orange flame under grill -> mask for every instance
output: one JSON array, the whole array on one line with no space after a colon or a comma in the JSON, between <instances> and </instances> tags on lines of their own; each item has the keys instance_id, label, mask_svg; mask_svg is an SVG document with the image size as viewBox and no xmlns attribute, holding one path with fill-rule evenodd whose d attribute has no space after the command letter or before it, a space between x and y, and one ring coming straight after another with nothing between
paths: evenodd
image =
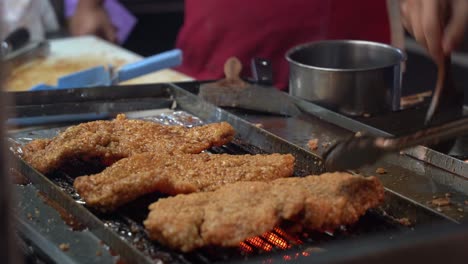
<instances>
[{"instance_id":1,"label":"orange flame under grill","mask_svg":"<svg viewBox=\"0 0 468 264\"><path fill-rule=\"evenodd\" d=\"M258 249L260 249L264 251L270 251L273 249L273 245L264 240L260 237L254 237L246 240L248 243Z\"/></svg>"},{"instance_id":2,"label":"orange flame under grill","mask_svg":"<svg viewBox=\"0 0 468 264\"><path fill-rule=\"evenodd\" d=\"M274 233L270 232L268 232L261 236L265 239L265 240L277 247L281 249L286 249L291 247L290 243L284 239Z\"/></svg>"},{"instance_id":3,"label":"orange flame under grill","mask_svg":"<svg viewBox=\"0 0 468 264\"><path fill-rule=\"evenodd\" d=\"M280 249L284 250L292 247L292 245L302 244L301 240L295 237L290 235L280 228L276 228L272 231L267 232L260 236L249 238L239 244L241 250L247 253L251 253L255 250L259 250L268 252L274 249Z\"/></svg>"},{"instance_id":4,"label":"orange flame under grill","mask_svg":"<svg viewBox=\"0 0 468 264\"><path fill-rule=\"evenodd\" d=\"M239 246L240 246L241 250L244 252L250 253L253 252L253 248L245 243L246 242L241 242Z\"/></svg>"},{"instance_id":5,"label":"orange flame under grill","mask_svg":"<svg viewBox=\"0 0 468 264\"><path fill-rule=\"evenodd\" d=\"M248 254L256 252L269 252L275 249L281 250L285 250L295 245L303 244L303 241L297 237L289 234L284 230L278 227L273 230L265 233L260 236L252 237L247 239L239 244L241 251ZM293 262L297 259L310 256L312 252L321 251L319 248L309 248L304 249L304 251L291 254L286 254L282 257L283 261L287 262L291 261ZM267 259L262 262L266 264L274 263L273 259Z\"/></svg>"},{"instance_id":6,"label":"orange flame under grill","mask_svg":"<svg viewBox=\"0 0 468 264\"><path fill-rule=\"evenodd\" d=\"M282 229L281 229L277 227L274 229L274 233L275 232L292 243L298 245L304 243L301 240L294 236L290 235Z\"/></svg>"}]
</instances>

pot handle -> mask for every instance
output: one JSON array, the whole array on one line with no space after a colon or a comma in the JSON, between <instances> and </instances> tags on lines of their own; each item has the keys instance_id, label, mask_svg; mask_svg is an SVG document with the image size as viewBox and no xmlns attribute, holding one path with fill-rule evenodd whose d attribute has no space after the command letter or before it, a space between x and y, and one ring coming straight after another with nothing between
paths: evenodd
<instances>
[{"instance_id":1,"label":"pot handle","mask_svg":"<svg viewBox=\"0 0 468 264\"><path fill-rule=\"evenodd\" d=\"M393 111L399 111L403 108L401 104L402 93L402 89L403 75L406 70L406 67L407 55L404 51L399 49L399 51L402 57L401 57L400 61L394 68L394 75L393 73L394 78L393 83L394 81L393 89L394 90L390 91L391 109Z\"/></svg>"},{"instance_id":2,"label":"pot handle","mask_svg":"<svg viewBox=\"0 0 468 264\"><path fill-rule=\"evenodd\" d=\"M394 67L393 89L390 91L391 109L393 111L397 111L401 110L401 105L400 100L401 102L402 87L402 83L403 73L401 63L400 64Z\"/></svg>"},{"instance_id":3,"label":"pot handle","mask_svg":"<svg viewBox=\"0 0 468 264\"><path fill-rule=\"evenodd\" d=\"M253 81L258 84L260 85L271 86L273 85L273 75L272 64L270 60L261 58L253 58L251 61L251 69L253 77Z\"/></svg>"}]
</instances>

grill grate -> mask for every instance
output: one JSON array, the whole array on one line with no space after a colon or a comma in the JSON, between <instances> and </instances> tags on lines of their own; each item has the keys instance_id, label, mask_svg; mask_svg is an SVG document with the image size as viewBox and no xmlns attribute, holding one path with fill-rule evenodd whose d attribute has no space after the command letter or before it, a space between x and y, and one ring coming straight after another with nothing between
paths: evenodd
<instances>
[{"instance_id":1,"label":"grill grate","mask_svg":"<svg viewBox=\"0 0 468 264\"><path fill-rule=\"evenodd\" d=\"M143 222L146 218L148 213L148 205L166 195L158 193L154 193L142 197L120 208L112 214L107 214L88 208L110 229L119 235L122 239L131 244L146 255L152 258L166 262L195 263L208 263L237 260L248 260L251 256L265 255L285 251L284 260L293 260L299 257L308 257L311 252L315 251L330 241L353 238L363 234L401 229L403 227L382 216L377 212L371 212L364 216L354 227L340 229L334 233L328 232L305 232L295 236L285 228L278 227L271 231L259 236L247 239L236 248L206 248L192 253L182 254L149 239L144 229ZM82 173L83 163L72 162L66 171L57 172L49 176L51 180L78 203L85 204L73 187L74 177ZM221 147L216 147L209 150L210 153L246 154L254 154L265 153L261 149L245 144L241 140L237 139L231 143ZM302 250L302 254L291 256L286 253L288 249ZM89 170L96 172L103 168L95 167Z\"/></svg>"},{"instance_id":2,"label":"grill grate","mask_svg":"<svg viewBox=\"0 0 468 264\"><path fill-rule=\"evenodd\" d=\"M185 254L175 251L149 239L143 225L148 213L148 205L165 195L158 193L154 193L142 197L120 208L111 214L106 214L87 208L98 217L107 228L119 235L122 240L132 245L144 254L155 260L159 260L163 262L192 263L208 263L229 261L248 260L253 257L261 255L267 257L277 252L283 254L283 260L292 260L302 257L308 257L320 248L325 247L328 242L345 239L351 239L365 235L379 232L392 231L408 228L404 227L377 211L368 212L357 224L351 227L342 229L334 232L305 232L294 235L289 229L287 225L275 229L260 236L247 239L236 248L226 248L214 247L206 248ZM78 203L85 204L73 187L73 182L76 176L95 173L105 169L97 163L84 164L80 161L74 160L68 163L64 169L47 177ZM266 152L259 148L247 143L239 138L235 138L233 142L220 147L215 147L209 150L210 153L242 154L261 154ZM188 120L195 125L199 124L198 120L191 117L187 119L187 115L182 112L176 112L178 115L164 115L148 120L171 124L181 120ZM37 134L33 133L28 136L28 140L17 138L17 143L26 142L35 137L51 137L56 135L57 131L52 129ZM304 167L296 166L294 176L303 176L309 174ZM301 253L287 253L298 249Z\"/></svg>"}]
</instances>

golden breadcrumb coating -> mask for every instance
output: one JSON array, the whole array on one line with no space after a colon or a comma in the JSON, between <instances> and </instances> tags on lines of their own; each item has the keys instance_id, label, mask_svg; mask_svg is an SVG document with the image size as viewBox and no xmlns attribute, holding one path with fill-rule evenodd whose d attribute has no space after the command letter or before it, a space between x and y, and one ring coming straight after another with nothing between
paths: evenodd
<instances>
[{"instance_id":1,"label":"golden breadcrumb coating","mask_svg":"<svg viewBox=\"0 0 468 264\"><path fill-rule=\"evenodd\" d=\"M74 187L88 205L106 211L110 211L143 195L157 191L171 195L214 190L224 185L240 181L268 181L284 177L292 176L294 168L294 158L291 154L251 155L208 154L206 153L196 154L162 155L150 153L143 153L122 159L100 173L94 175L78 177L74 183Z\"/></svg>"},{"instance_id":2,"label":"golden breadcrumb coating","mask_svg":"<svg viewBox=\"0 0 468 264\"><path fill-rule=\"evenodd\" d=\"M144 224L151 238L173 248L186 252L209 245L222 246L236 246L247 238L257 236L269 231L287 221L305 229L314 230L327 230L355 223L368 209L376 206L384 200L384 188L376 177L367 177L357 176L346 173L326 173L319 176L295 177L279 179L269 182L249 181L236 183L224 186L215 191L187 194L181 194L174 197L160 199L149 206L150 212Z\"/></svg>"},{"instance_id":3,"label":"golden breadcrumb coating","mask_svg":"<svg viewBox=\"0 0 468 264\"><path fill-rule=\"evenodd\" d=\"M115 120L109 121L95 121L72 126L52 139L41 139L32 141L23 147L23 157L26 162L42 173L48 173L57 169L67 161L75 159L85 160L97 159L105 164L109 165L122 158L128 157L134 154L149 152L160 154L187 153L198 153L211 147L223 145L229 142L233 139L235 132L232 126L225 122L211 124L190 128L179 126L170 126L142 120L132 120L126 119L125 115L119 114Z\"/></svg>"}]
</instances>

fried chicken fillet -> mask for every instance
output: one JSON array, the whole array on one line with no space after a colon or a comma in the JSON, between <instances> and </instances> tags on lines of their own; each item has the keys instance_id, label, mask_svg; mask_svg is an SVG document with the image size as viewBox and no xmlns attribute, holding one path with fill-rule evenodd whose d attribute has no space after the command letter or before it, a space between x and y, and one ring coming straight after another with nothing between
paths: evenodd
<instances>
[{"instance_id":1,"label":"fried chicken fillet","mask_svg":"<svg viewBox=\"0 0 468 264\"><path fill-rule=\"evenodd\" d=\"M122 159L107 168L102 172L94 175L78 177L74 183L74 187L88 205L106 211L110 211L143 195L157 191L171 195L204 191L212 191L224 185L240 181L269 181L280 178L292 176L294 168L294 158L291 154L283 155L279 154L263 155L239 155L217 154L186 154L170 156L148 153L134 155L128 158Z\"/></svg>"},{"instance_id":2,"label":"fried chicken fillet","mask_svg":"<svg viewBox=\"0 0 468 264\"><path fill-rule=\"evenodd\" d=\"M183 194L172 197L161 199L149 206L150 212L144 224L151 238L173 248L186 252L209 245L220 246L237 246L241 242L248 238L260 235L287 221L308 230L328 230L355 223L368 209L377 206L384 199L384 188L376 177L367 177L357 176L346 173L326 173L319 176L295 177L280 179L268 182L240 182L224 186L215 191L189 194Z\"/></svg>"},{"instance_id":3,"label":"fried chicken fillet","mask_svg":"<svg viewBox=\"0 0 468 264\"><path fill-rule=\"evenodd\" d=\"M119 114L115 120L109 121L96 121L85 123L70 127L52 139L41 139L30 142L23 149L23 159L36 169L42 173L48 173L57 169L68 160L78 159L84 161L92 159L97 159L108 165L120 159L139 153L150 152L160 154L185 153L198 153L213 146L218 146L228 143L233 139L235 132L232 126L225 122L210 124L198 127L188 128L180 126L169 126L142 120L127 120L124 114Z\"/></svg>"}]
</instances>

